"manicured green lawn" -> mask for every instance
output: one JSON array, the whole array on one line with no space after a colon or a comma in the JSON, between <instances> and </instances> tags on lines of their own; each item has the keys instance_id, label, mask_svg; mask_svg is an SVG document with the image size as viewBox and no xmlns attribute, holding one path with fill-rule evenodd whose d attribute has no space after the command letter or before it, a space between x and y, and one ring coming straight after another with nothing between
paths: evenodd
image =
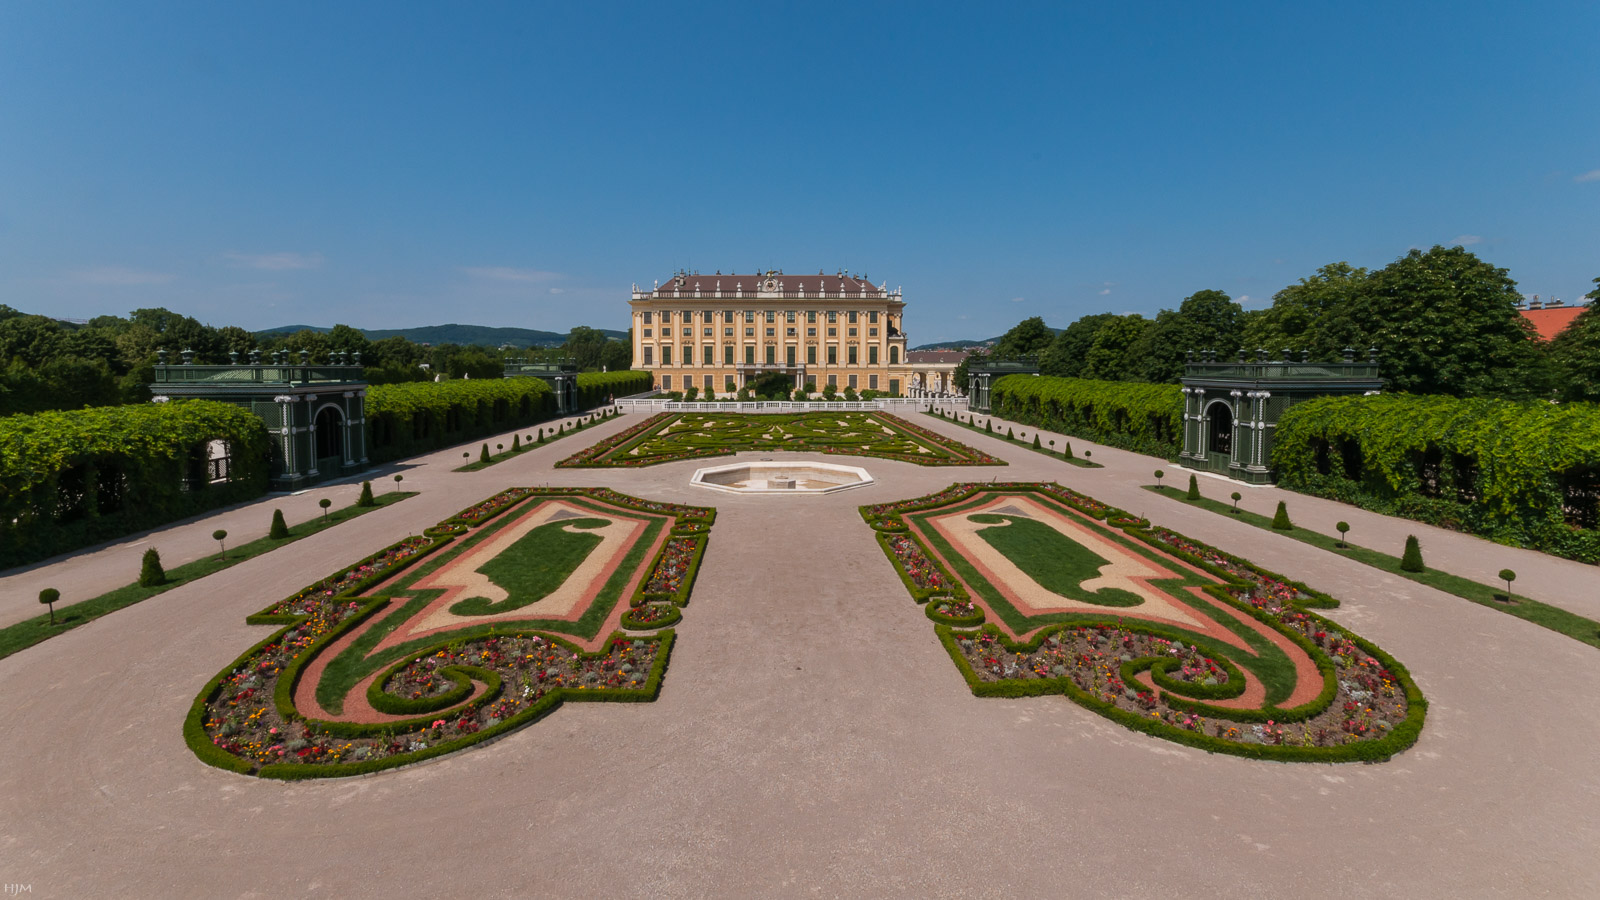
<instances>
[{"instance_id":1,"label":"manicured green lawn","mask_svg":"<svg viewBox=\"0 0 1600 900\"><path fill-rule=\"evenodd\" d=\"M87 600L57 610L53 627L48 613L0 629L0 659L103 616L317 533L368 512L414 496L416 492L393 491L377 495L374 507L350 506L328 513L325 520L320 516L291 528L289 538L277 540L265 537L227 550L225 560L219 556L209 556L167 571L168 581L157 587L141 587L136 582ZM129 575L137 576L136 570Z\"/></svg>"},{"instance_id":2,"label":"manicured green lawn","mask_svg":"<svg viewBox=\"0 0 1600 900\"><path fill-rule=\"evenodd\" d=\"M1176 501L1232 517L1244 522L1306 543L1395 575L1406 578L1539 625L1600 649L1600 623L1564 609L1513 593L1509 604L1495 600L1495 594L1504 594L1503 585L1492 586L1431 568L1419 573L1401 571L1399 557L1355 545L1340 545L1338 538L1297 526L1287 531L1271 529L1271 517L1245 511L1234 513L1230 504L1203 497L1198 500L1187 500L1184 490L1171 487L1159 489L1152 485L1144 485L1144 489Z\"/></svg>"},{"instance_id":3,"label":"manicured green lawn","mask_svg":"<svg viewBox=\"0 0 1600 900\"><path fill-rule=\"evenodd\" d=\"M1005 526L985 528L977 534L1041 586L1061 596L1107 607L1131 607L1143 603L1141 598L1123 589L1107 588L1092 592L1082 589L1081 582L1097 577L1108 560L1046 525L1031 519L1003 515L985 514L971 516L969 520L983 524L1007 522Z\"/></svg>"},{"instance_id":4,"label":"manicured green lawn","mask_svg":"<svg viewBox=\"0 0 1600 900\"><path fill-rule=\"evenodd\" d=\"M450 610L454 615L469 616L493 615L521 608L544 598L561 586L572 573L601 541L598 535L568 532L565 528L591 529L604 527L608 521L594 518L551 521L532 530L477 570L507 592L509 597L497 603L482 597L470 597L452 605Z\"/></svg>"}]
</instances>

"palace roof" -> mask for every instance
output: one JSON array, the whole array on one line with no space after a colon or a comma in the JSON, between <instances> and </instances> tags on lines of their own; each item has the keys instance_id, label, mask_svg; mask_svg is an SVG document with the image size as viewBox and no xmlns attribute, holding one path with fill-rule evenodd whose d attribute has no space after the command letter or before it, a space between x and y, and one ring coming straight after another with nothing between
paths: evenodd
<instances>
[{"instance_id":1,"label":"palace roof","mask_svg":"<svg viewBox=\"0 0 1600 900\"><path fill-rule=\"evenodd\" d=\"M749 297L758 292L807 297L852 297L891 294L886 285L875 285L864 278L841 272L832 273L800 274L769 271L748 274L728 273L676 273L656 285L653 291L645 292L655 297L673 297L694 296L696 291L700 291L700 299L715 297L720 289L723 300L739 292ZM774 285L773 290L766 287L769 283Z\"/></svg>"},{"instance_id":2,"label":"palace roof","mask_svg":"<svg viewBox=\"0 0 1600 900\"><path fill-rule=\"evenodd\" d=\"M1587 306L1572 305L1574 306L1546 306L1542 308L1521 309L1521 314L1533 325L1541 340L1549 341L1570 325L1575 318L1585 310Z\"/></svg>"}]
</instances>

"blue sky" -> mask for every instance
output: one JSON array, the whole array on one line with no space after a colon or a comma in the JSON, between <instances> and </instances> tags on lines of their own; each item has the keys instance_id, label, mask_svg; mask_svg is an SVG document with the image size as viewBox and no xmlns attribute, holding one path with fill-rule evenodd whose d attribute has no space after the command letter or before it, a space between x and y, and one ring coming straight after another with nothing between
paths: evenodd
<instances>
[{"instance_id":1,"label":"blue sky","mask_svg":"<svg viewBox=\"0 0 1600 900\"><path fill-rule=\"evenodd\" d=\"M1212 287L1259 308L1280 288L1335 260L1377 268L1416 246L1461 243L1510 272L1526 293L1577 300L1600 272L1600 3L1227 4L656 4L0 3L0 301L28 311L78 318L161 304L218 325L347 324L375 328L456 322L552 329L625 326L627 289L677 270L848 269L905 289L912 343L993 336L1029 314L1060 327L1088 312L1152 312Z\"/></svg>"}]
</instances>

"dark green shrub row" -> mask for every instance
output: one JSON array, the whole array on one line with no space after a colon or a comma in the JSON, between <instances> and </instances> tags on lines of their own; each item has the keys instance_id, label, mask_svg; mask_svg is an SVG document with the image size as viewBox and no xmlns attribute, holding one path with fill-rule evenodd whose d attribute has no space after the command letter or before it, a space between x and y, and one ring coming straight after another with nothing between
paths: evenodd
<instances>
[{"instance_id":1,"label":"dark green shrub row","mask_svg":"<svg viewBox=\"0 0 1600 900\"><path fill-rule=\"evenodd\" d=\"M230 404L194 400L6 416L0 419L0 568L20 565L264 495L268 486L269 445L265 424L247 410ZM210 445L220 440L227 459L225 480L211 481Z\"/></svg>"},{"instance_id":2,"label":"dark green shrub row","mask_svg":"<svg viewBox=\"0 0 1600 900\"><path fill-rule=\"evenodd\" d=\"M541 378L470 379L374 385L367 390L366 411L370 456L375 463L414 455L480 437L545 420L556 413L555 393L542 379Z\"/></svg>"},{"instance_id":3,"label":"dark green shrub row","mask_svg":"<svg viewBox=\"0 0 1600 900\"><path fill-rule=\"evenodd\" d=\"M1181 449L1182 396L1177 385L1110 382L1042 376L1010 375L996 380L991 390L991 407L996 417L1099 443L1165 458L1174 458Z\"/></svg>"},{"instance_id":4,"label":"dark green shrub row","mask_svg":"<svg viewBox=\"0 0 1600 900\"><path fill-rule=\"evenodd\" d=\"M590 409L600 406L614 399L648 391L652 385L652 374L647 371L624 370L612 372L579 374L576 381L579 409Z\"/></svg>"},{"instance_id":5,"label":"dark green shrub row","mask_svg":"<svg viewBox=\"0 0 1600 900\"><path fill-rule=\"evenodd\" d=\"M1282 487L1347 502L1387 515L1402 516L1586 562L1600 562L1600 406L1402 395L1316 399L1293 406L1285 413L1277 429L1272 459Z\"/></svg>"}]
</instances>

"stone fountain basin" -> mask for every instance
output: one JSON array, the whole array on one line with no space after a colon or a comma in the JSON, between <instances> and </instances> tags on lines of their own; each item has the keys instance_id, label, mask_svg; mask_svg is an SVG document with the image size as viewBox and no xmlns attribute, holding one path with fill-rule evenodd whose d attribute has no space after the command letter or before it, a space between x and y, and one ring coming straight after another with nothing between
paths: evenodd
<instances>
[{"instance_id":1,"label":"stone fountain basin","mask_svg":"<svg viewBox=\"0 0 1600 900\"><path fill-rule=\"evenodd\" d=\"M697 469L690 484L718 491L747 494L825 494L851 489L873 483L873 477L861 467L802 460L787 461L760 461L740 462Z\"/></svg>"}]
</instances>

